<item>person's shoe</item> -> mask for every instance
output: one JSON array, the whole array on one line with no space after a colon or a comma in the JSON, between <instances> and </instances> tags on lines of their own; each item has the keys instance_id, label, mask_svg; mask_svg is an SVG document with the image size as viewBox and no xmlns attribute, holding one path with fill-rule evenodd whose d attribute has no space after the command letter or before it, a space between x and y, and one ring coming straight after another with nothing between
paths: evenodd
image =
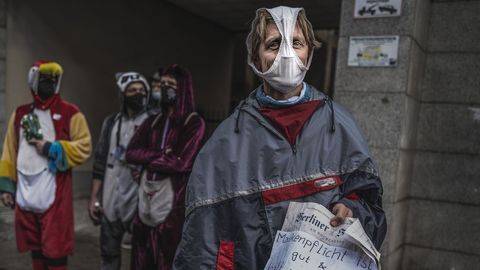
<instances>
[{"instance_id":1,"label":"person's shoe","mask_svg":"<svg viewBox=\"0 0 480 270\"><path fill-rule=\"evenodd\" d=\"M130 250L131 248L131 241L132 235L128 232L124 234L122 240L121 246L123 249L127 249Z\"/></svg>"}]
</instances>

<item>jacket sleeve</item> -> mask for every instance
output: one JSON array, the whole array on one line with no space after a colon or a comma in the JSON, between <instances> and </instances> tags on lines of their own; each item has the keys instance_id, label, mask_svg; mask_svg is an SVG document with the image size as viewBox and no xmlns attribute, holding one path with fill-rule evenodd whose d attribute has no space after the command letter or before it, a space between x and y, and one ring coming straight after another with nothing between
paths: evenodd
<instances>
[{"instance_id":1,"label":"jacket sleeve","mask_svg":"<svg viewBox=\"0 0 480 270\"><path fill-rule=\"evenodd\" d=\"M171 151L163 151L161 155L150 163L147 168L149 171L167 173L182 173L191 171L194 159L200 148L205 131L205 121L197 114L187 118L186 122L180 133L176 144L172 146Z\"/></svg>"},{"instance_id":2,"label":"jacket sleeve","mask_svg":"<svg viewBox=\"0 0 480 270\"><path fill-rule=\"evenodd\" d=\"M103 122L99 138L95 148L92 172L92 177L95 179L103 180L104 178L107 162L110 144L111 131L115 118L115 114L114 114L107 117Z\"/></svg>"},{"instance_id":3,"label":"jacket sleeve","mask_svg":"<svg viewBox=\"0 0 480 270\"><path fill-rule=\"evenodd\" d=\"M342 186L342 191L343 197L331 204L331 206L341 202L351 209L353 213L353 217L359 219L365 231L373 242L377 249L380 249L382 243L385 237L387 228L385 213L382 208L382 200L383 188L380 179L377 175L359 170L353 172L342 176L344 183ZM352 193L356 194L355 199L347 198Z\"/></svg>"},{"instance_id":4,"label":"jacket sleeve","mask_svg":"<svg viewBox=\"0 0 480 270\"><path fill-rule=\"evenodd\" d=\"M86 161L90 156L92 148L90 132L85 118L83 114L79 112L77 112L70 121L70 140L60 140L59 142L63 149L67 163L68 169L79 165Z\"/></svg>"},{"instance_id":5,"label":"jacket sleeve","mask_svg":"<svg viewBox=\"0 0 480 270\"><path fill-rule=\"evenodd\" d=\"M3 147L3 151L2 156L0 162L0 193L5 192L15 194L16 170L17 150L17 146L18 140L14 125L15 113L13 113L9 121Z\"/></svg>"},{"instance_id":6,"label":"jacket sleeve","mask_svg":"<svg viewBox=\"0 0 480 270\"><path fill-rule=\"evenodd\" d=\"M162 154L157 151L149 148L149 136L152 131L152 121L157 117L151 116L140 125L131 139L127 148L126 157L126 162L137 165L147 165L156 158Z\"/></svg>"}]
</instances>

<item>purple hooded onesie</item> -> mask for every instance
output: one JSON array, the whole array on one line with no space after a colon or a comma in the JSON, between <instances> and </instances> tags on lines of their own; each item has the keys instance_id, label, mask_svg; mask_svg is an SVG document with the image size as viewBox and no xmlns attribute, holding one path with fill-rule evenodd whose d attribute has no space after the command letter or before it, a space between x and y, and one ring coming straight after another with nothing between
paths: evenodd
<instances>
[{"instance_id":1,"label":"purple hooded onesie","mask_svg":"<svg viewBox=\"0 0 480 270\"><path fill-rule=\"evenodd\" d=\"M177 65L173 65L164 71L163 75L173 76L177 81L175 108L173 114L161 113L151 116L145 120L131 140L127 150L126 158L128 163L142 166L143 170L139 191L139 213L133 221L133 229L131 269L171 269L176 248L181 238L182 229L185 213L184 203L187 181L192 168L194 159L200 148L205 130L205 122L195 111L191 76L188 71Z\"/></svg>"}]
</instances>

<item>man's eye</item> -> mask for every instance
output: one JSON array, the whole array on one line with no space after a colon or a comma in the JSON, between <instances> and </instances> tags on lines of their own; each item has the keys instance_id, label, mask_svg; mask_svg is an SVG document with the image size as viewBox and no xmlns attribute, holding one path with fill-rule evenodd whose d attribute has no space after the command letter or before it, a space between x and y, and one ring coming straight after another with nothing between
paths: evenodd
<instances>
[{"instance_id":1,"label":"man's eye","mask_svg":"<svg viewBox=\"0 0 480 270\"><path fill-rule=\"evenodd\" d=\"M279 47L279 42L272 42L268 47L269 49L274 50L278 49Z\"/></svg>"},{"instance_id":2,"label":"man's eye","mask_svg":"<svg viewBox=\"0 0 480 270\"><path fill-rule=\"evenodd\" d=\"M298 40L294 40L293 45L294 48L299 48L303 47L303 43L302 42Z\"/></svg>"}]
</instances>

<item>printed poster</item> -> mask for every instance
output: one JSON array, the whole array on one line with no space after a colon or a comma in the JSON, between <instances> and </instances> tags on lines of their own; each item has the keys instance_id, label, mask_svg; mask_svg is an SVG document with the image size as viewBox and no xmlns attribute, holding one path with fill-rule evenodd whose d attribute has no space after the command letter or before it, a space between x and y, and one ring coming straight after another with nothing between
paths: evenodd
<instances>
[{"instance_id":1,"label":"printed poster","mask_svg":"<svg viewBox=\"0 0 480 270\"><path fill-rule=\"evenodd\" d=\"M354 14L354 18L365 18L386 17L391 17L400 16L401 12L401 0L355 0Z\"/></svg>"},{"instance_id":2,"label":"printed poster","mask_svg":"<svg viewBox=\"0 0 480 270\"><path fill-rule=\"evenodd\" d=\"M352 36L349 41L348 66L379 67L393 67L397 66L398 56L399 36Z\"/></svg>"}]
</instances>

